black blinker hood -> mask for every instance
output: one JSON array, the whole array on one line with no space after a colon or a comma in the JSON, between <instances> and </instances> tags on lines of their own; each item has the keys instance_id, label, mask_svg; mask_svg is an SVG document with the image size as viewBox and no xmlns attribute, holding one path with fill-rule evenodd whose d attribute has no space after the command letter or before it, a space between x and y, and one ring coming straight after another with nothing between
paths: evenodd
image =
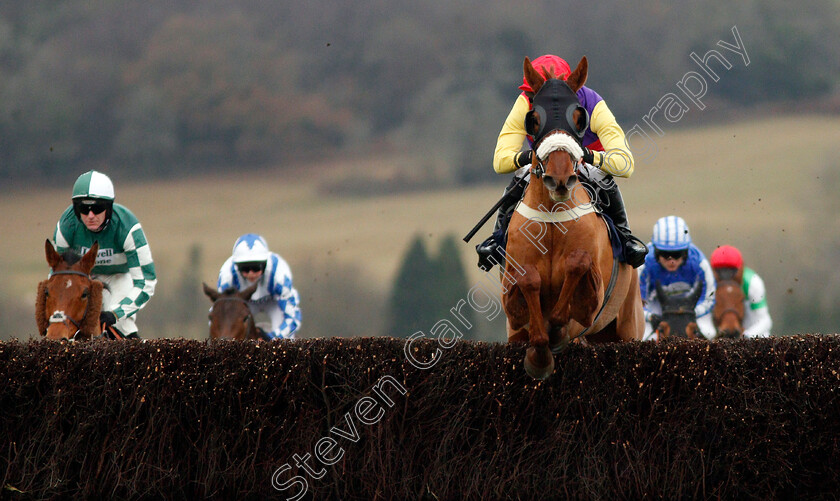
<instances>
[{"instance_id":1,"label":"black blinker hood","mask_svg":"<svg viewBox=\"0 0 840 501\"><path fill-rule=\"evenodd\" d=\"M534 96L531 101L532 105L532 112L539 116L539 128L534 134L535 145L539 142L552 131L560 130L569 134L580 144L583 136L589 125L589 116L587 110L582 107L576 94L565 81L558 79L548 79ZM574 111L579 109L582 115L576 124L574 120ZM526 131L532 121L526 118Z\"/></svg>"}]
</instances>

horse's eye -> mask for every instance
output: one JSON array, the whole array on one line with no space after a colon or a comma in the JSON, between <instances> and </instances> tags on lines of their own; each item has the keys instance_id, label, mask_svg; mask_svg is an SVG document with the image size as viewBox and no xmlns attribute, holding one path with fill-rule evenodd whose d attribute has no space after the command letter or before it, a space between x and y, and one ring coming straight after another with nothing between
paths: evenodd
<instances>
[{"instance_id":1,"label":"horse's eye","mask_svg":"<svg viewBox=\"0 0 840 501\"><path fill-rule=\"evenodd\" d=\"M87 299L89 295L89 290L87 289L85 289L82 293L81 295L82 299Z\"/></svg>"}]
</instances>

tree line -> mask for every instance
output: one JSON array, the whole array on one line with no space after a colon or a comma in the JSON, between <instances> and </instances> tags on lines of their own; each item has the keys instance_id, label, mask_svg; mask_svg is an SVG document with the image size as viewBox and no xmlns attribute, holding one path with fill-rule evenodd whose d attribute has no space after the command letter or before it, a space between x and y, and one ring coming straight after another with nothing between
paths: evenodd
<instances>
[{"instance_id":1,"label":"tree line","mask_svg":"<svg viewBox=\"0 0 840 501\"><path fill-rule=\"evenodd\" d=\"M447 183L470 182L487 175L494 139L518 91L523 57L552 52L575 62L583 55L590 57L590 85L604 95L620 122L637 122L693 66L689 53L705 54L737 24L752 64L734 70L707 92L727 106L817 98L834 92L840 67L840 47L834 42L840 19L840 6L831 0L810 0L797 4L775 0L737 5L721 1L665 4L641 1L605 6L543 0L523 5L497 0L447 3L400 0L366 0L348 3L312 2L169 0L95 3L66 0L45 2L5 2L0 8L0 173L4 179L69 179L92 167L149 178L225 169L300 164L316 150L319 156L398 149L427 152L429 166Z\"/></svg>"}]
</instances>

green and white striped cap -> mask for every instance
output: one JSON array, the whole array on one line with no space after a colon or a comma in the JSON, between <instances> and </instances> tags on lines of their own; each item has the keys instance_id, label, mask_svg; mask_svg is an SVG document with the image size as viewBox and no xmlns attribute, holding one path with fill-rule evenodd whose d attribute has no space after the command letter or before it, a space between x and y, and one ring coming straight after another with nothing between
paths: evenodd
<instances>
[{"instance_id":1,"label":"green and white striped cap","mask_svg":"<svg viewBox=\"0 0 840 501\"><path fill-rule=\"evenodd\" d=\"M108 176L97 171L91 170L81 175L74 184L72 197L73 199L82 198L90 198L114 201L115 196L113 184Z\"/></svg>"}]
</instances>

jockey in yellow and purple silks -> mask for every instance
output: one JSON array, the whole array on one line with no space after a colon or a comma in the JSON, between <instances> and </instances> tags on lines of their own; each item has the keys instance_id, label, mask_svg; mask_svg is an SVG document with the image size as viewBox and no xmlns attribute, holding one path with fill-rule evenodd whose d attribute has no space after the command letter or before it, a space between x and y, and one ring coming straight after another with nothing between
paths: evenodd
<instances>
[{"instance_id":1,"label":"jockey in yellow and purple silks","mask_svg":"<svg viewBox=\"0 0 840 501\"><path fill-rule=\"evenodd\" d=\"M598 184L596 206L611 218L618 231L627 263L636 268L642 264L647 253L646 244L631 234L623 201L617 185L612 177L629 177L634 171L633 156L627 145L624 132L601 96L590 88L583 86L577 92L578 99L590 116L589 124L582 138L584 164L579 169L585 182L590 185ZM520 183L516 189L512 189L519 178L528 176L533 138L527 135L525 125L526 116L530 110L533 91L523 77L523 84L518 88L523 91L517 98L503 125L496 144L493 166L497 173L504 174L516 171L514 179L505 191L505 202L499 210L494 234L476 247L479 257L479 267L488 270L504 258L498 248L503 245L510 214L524 192L525 183ZM532 62L534 68L548 78L559 78L565 80L571 72L568 63L560 57L552 55L542 55ZM527 147L523 147L527 138Z\"/></svg>"}]
</instances>

